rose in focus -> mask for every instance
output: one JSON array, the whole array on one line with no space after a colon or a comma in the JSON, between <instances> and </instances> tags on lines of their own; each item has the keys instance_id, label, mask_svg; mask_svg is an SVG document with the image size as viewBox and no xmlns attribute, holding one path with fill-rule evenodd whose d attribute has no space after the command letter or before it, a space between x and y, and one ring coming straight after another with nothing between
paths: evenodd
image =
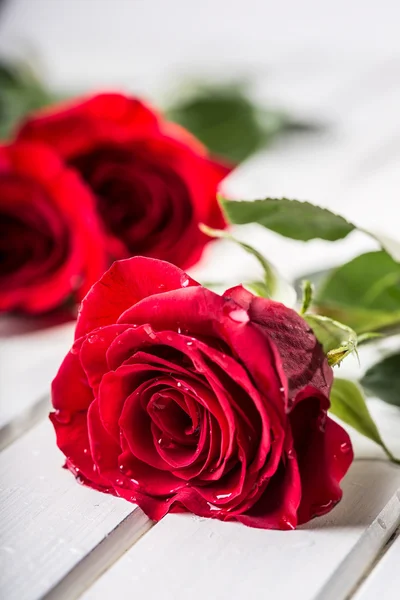
<instances>
[{"instance_id":1,"label":"rose in focus","mask_svg":"<svg viewBox=\"0 0 400 600\"><path fill-rule=\"evenodd\" d=\"M96 215L92 195L78 175L68 168L52 150L38 143L20 142L0 147L0 311L20 310L33 314L51 310L72 296L79 302L108 265L103 250L101 225Z\"/></svg>"},{"instance_id":2,"label":"rose in focus","mask_svg":"<svg viewBox=\"0 0 400 600\"><path fill-rule=\"evenodd\" d=\"M212 227L223 228L225 224L216 198L217 186L230 170L227 166L209 158L204 147L185 130L164 120L151 109L136 99L110 93L98 95L69 106L54 107L41 112L26 121L20 129L19 139L39 140L52 146L69 165L76 169L94 194L98 213L106 231L105 243L110 259L120 259L135 255L144 255L162 259L187 267L198 261L205 245L210 239L199 231L198 224L202 222Z\"/></svg>"},{"instance_id":3,"label":"rose in focus","mask_svg":"<svg viewBox=\"0 0 400 600\"><path fill-rule=\"evenodd\" d=\"M339 485L354 456L348 434L327 416L332 374L321 347L307 324L296 312L278 303L252 295L239 285L220 296L201 286L177 267L162 261L138 257L115 263L94 286L83 301L76 328L76 338L52 385L52 400L55 410L51 415L59 447L66 456L66 465L82 483L137 503L151 519L159 520L168 512L190 511L200 516L239 521L252 527L290 529L332 509L343 495Z\"/></svg>"}]
</instances>

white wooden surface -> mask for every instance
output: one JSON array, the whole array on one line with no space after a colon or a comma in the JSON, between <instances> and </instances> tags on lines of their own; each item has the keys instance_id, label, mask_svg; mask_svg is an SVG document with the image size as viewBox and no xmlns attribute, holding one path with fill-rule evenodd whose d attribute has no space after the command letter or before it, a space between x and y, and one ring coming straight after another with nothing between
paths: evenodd
<instances>
[{"instance_id":1,"label":"white wooden surface","mask_svg":"<svg viewBox=\"0 0 400 600\"><path fill-rule=\"evenodd\" d=\"M55 436L51 423L46 419L0 454L1 500L0 504L1 538L0 556L2 565L0 577L1 598L17 600L28 600L45 596L58 586L56 598L71 598L70 585L76 591L85 586L106 567L123 553L151 524L142 512L129 503L78 485L69 472L61 468L64 462L62 454L55 448ZM64 595L60 592L62 581L67 578L68 593ZM76 570L85 558L85 570ZM97 554L91 557L96 548Z\"/></svg>"},{"instance_id":2,"label":"white wooden surface","mask_svg":"<svg viewBox=\"0 0 400 600\"><path fill-rule=\"evenodd\" d=\"M399 595L400 585L400 573L399 569L400 555L400 539L398 530L395 539L389 547L384 555L355 595L353 600L375 600L382 596L383 591L385 600L397 600Z\"/></svg>"},{"instance_id":3,"label":"white wooden surface","mask_svg":"<svg viewBox=\"0 0 400 600\"><path fill-rule=\"evenodd\" d=\"M225 183L225 190L236 197L286 196L312 200L341 212L358 223L398 237L400 173L400 44L398 34L400 6L396 0L319 2L315 0L274 2L270 0L216 0L196 6L183 0L133 2L126 0L11 0L0 24L0 52L38 55L49 80L62 87L128 85L156 100L174 75L200 70L217 76L251 74L255 97L290 109L295 115L327 122L331 127L311 137L290 137L244 163ZM261 531L186 515L171 515L155 526L133 504L78 486L71 474L60 468L63 462L50 425L46 418L49 384L72 338L71 324L44 331L9 336L9 323L0 322L0 446L7 447L0 453L0 597L5 600L65 599L104 600L114 597L175 599L208 597L223 600L239 597L314 600L393 600L399 598L399 538L385 546L400 524L400 468L388 463L379 448L352 432L357 458L344 482L344 499L332 513L292 532ZM375 246L365 235L353 235L339 245L317 242L302 245L250 227L241 234L265 251L289 278L337 263ZM220 279L221 268L231 284L257 268L251 258L227 243L211 248L193 275L204 280ZM397 409L373 400L369 405L389 446L400 456L400 415ZM359 375L357 363L348 362L342 375ZM372 359L367 349L360 354L363 370Z\"/></svg>"}]
</instances>

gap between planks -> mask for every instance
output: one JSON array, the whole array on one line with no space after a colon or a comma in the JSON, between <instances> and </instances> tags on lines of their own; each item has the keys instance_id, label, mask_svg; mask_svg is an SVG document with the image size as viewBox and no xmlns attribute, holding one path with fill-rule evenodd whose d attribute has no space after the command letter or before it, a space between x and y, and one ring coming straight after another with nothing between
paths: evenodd
<instances>
[{"instance_id":1,"label":"gap between planks","mask_svg":"<svg viewBox=\"0 0 400 600\"><path fill-rule=\"evenodd\" d=\"M334 580L337 567L364 546L369 536L375 536L374 552L384 545L394 523L400 514L400 504L396 495L397 518L391 512L391 502L386 503L400 485L400 469L386 462L376 461L355 461L344 483L344 498L332 513L292 532L268 531L252 529L233 523L224 523L188 515L168 515L139 541L89 589L82 595L82 600L107 600L114 595L123 597L127 590L134 590L137 598L151 598L162 597L171 600L183 600L190 596L192 600L200 600L209 595L215 600L224 600L246 596L256 600L270 597L285 600L294 596L299 600L319 598L324 586ZM376 528L376 515L386 520L387 530ZM344 600L345 594L334 595L335 600Z\"/></svg>"},{"instance_id":2,"label":"gap between planks","mask_svg":"<svg viewBox=\"0 0 400 600\"><path fill-rule=\"evenodd\" d=\"M361 584L352 598L355 600L375 600L381 596L386 600L398 600L400 587L400 573L399 569L400 555L400 529L398 529L393 539L387 545L384 550L384 554L378 558L381 559L373 567L368 576ZM384 590L384 597L382 593Z\"/></svg>"},{"instance_id":3,"label":"gap between planks","mask_svg":"<svg viewBox=\"0 0 400 600\"><path fill-rule=\"evenodd\" d=\"M139 508L123 500L78 485L71 474L62 468L63 456L56 446L54 433L51 423L46 419L32 429L0 454L0 557L2 566L0 574L0 596L5 600L71 599L76 597L116 560L151 527L152 523Z\"/></svg>"}]
</instances>

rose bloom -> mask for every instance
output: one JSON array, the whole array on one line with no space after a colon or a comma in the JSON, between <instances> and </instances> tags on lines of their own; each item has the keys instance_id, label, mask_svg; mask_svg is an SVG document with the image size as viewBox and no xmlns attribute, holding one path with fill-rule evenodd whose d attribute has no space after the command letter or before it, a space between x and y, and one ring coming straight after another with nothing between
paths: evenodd
<instances>
[{"instance_id":1,"label":"rose bloom","mask_svg":"<svg viewBox=\"0 0 400 600\"><path fill-rule=\"evenodd\" d=\"M52 386L52 399L55 410L51 415L59 447L66 456L66 466L86 485L136 502L151 519L158 520L168 512L190 511L201 516L238 521L254 527L288 529L331 510L343 495L339 485L354 456L347 433L327 416L332 371L314 334L300 315L278 303L253 295L240 286L227 290L222 297L202 287L177 267L158 260L139 257L115 263L84 299L77 324L75 343L62 364Z\"/></svg>"},{"instance_id":2,"label":"rose bloom","mask_svg":"<svg viewBox=\"0 0 400 600\"><path fill-rule=\"evenodd\" d=\"M107 232L106 244L110 256L115 260L138 254L168 260L180 266L188 267L198 261L205 245L210 239L198 230L200 221L214 228L223 228L225 224L216 198L217 186L230 170L227 166L210 159L204 147L185 130L164 120L151 109L136 99L117 94L101 94L68 106L52 107L30 118L19 131L19 139L40 140L51 145L72 166L77 170L94 193L97 201L97 209Z\"/></svg>"},{"instance_id":3,"label":"rose bloom","mask_svg":"<svg viewBox=\"0 0 400 600\"><path fill-rule=\"evenodd\" d=\"M78 175L68 168L52 150L38 143L18 142L14 144L0 146L0 311L19 310L31 313L38 313L52 309L73 295L80 301L107 266L105 255L101 250L101 226L96 214L92 195Z\"/></svg>"}]
</instances>

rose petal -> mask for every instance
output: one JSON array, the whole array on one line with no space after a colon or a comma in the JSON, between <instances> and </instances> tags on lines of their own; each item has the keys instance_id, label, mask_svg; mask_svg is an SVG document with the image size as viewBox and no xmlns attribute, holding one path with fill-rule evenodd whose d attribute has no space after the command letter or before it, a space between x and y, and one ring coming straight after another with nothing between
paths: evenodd
<instances>
[{"instance_id":1,"label":"rose petal","mask_svg":"<svg viewBox=\"0 0 400 600\"><path fill-rule=\"evenodd\" d=\"M131 259L115 262L111 267L92 288L82 303L78 318L75 335L79 337L99 327L115 323L123 312L144 298L163 290L168 291L187 286L197 286L198 284L178 268L165 262L143 257L135 257Z\"/></svg>"},{"instance_id":2,"label":"rose petal","mask_svg":"<svg viewBox=\"0 0 400 600\"><path fill-rule=\"evenodd\" d=\"M79 360L79 352L84 338L77 340L72 348L65 357L52 384L51 390L52 396L52 403L55 409L66 416L75 412L86 410L94 399L93 392L88 382L87 377L83 369Z\"/></svg>"}]
</instances>

